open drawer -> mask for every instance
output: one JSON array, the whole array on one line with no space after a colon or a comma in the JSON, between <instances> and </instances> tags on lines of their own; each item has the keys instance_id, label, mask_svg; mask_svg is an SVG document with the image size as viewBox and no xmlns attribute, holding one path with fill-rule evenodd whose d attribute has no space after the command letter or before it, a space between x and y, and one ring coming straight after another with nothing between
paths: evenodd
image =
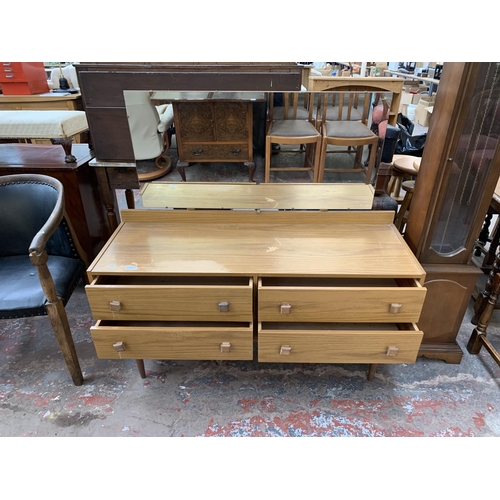
<instances>
[{"instance_id":1,"label":"open drawer","mask_svg":"<svg viewBox=\"0 0 500 500\"><path fill-rule=\"evenodd\" d=\"M127 321L123 322L100 320L90 330L98 358L113 359L154 359L213 360L253 360L253 323L186 323L160 322L156 323L136 322Z\"/></svg>"},{"instance_id":2,"label":"open drawer","mask_svg":"<svg viewBox=\"0 0 500 500\"><path fill-rule=\"evenodd\" d=\"M258 320L277 322L350 322L418 322L427 290L415 279L354 279L264 278L260 278L258 284Z\"/></svg>"},{"instance_id":3,"label":"open drawer","mask_svg":"<svg viewBox=\"0 0 500 500\"><path fill-rule=\"evenodd\" d=\"M253 282L251 278L245 277L228 278L206 277L201 278L189 277L143 276L99 276L91 284L86 286L87 295L94 319L129 320L202 321L252 321Z\"/></svg>"},{"instance_id":4,"label":"open drawer","mask_svg":"<svg viewBox=\"0 0 500 500\"><path fill-rule=\"evenodd\" d=\"M259 323L258 334L258 360L263 362L328 363L387 363L391 364L406 363L414 363L423 337L423 332L419 331L416 325L412 323L396 324L336 324L330 325L267 323Z\"/></svg>"}]
</instances>

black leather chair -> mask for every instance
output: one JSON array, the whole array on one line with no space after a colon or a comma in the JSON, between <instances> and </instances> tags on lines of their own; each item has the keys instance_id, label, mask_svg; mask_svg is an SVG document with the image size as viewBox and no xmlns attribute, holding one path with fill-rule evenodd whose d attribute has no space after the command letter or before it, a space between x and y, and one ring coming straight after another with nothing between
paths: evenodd
<instances>
[{"instance_id":1,"label":"black leather chair","mask_svg":"<svg viewBox=\"0 0 500 500\"><path fill-rule=\"evenodd\" d=\"M82 276L88 263L86 257L72 233L70 224L64 216L64 199L63 186L58 180L44 175L22 174L0 177L0 319L18 318L48 314L53 329L73 381L75 385L82 385L83 377L64 307Z\"/></svg>"}]
</instances>

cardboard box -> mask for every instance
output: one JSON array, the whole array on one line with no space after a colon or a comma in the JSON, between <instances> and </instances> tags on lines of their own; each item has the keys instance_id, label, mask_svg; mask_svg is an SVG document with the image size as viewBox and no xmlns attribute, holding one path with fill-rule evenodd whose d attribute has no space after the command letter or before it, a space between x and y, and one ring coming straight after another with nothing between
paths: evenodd
<instances>
[{"instance_id":1,"label":"cardboard box","mask_svg":"<svg viewBox=\"0 0 500 500\"><path fill-rule=\"evenodd\" d=\"M402 92L401 97L400 105L398 111L406 116L407 116L407 109L409 104L418 104L423 94L419 94L407 92Z\"/></svg>"},{"instance_id":2,"label":"cardboard box","mask_svg":"<svg viewBox=\"0 0 500 500\"><path fill-rule=\"evenodd\" d=\"M418 103L417 107L415 111L415 122L423 126L428 127L432 113L434 104L435 96L422 95Z\"/></svg>"}]
</instances>

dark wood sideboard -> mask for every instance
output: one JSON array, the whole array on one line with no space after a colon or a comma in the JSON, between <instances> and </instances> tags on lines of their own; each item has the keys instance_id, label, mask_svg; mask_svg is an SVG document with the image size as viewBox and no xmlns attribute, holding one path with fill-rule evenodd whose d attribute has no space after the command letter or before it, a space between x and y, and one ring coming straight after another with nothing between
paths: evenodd
<instances>
[{"instance_id":1,"label":"dark wood sideboard","mask_svg":"<svg viewBox=\"0 0 500 500\"><path fill-rule=\"evenodd\" d=\"M87 144L73 144L72 152L77 159L75 163L67 164L65 160L64 150L59 145L7 144L0 144L0 176L27 173L43 174L57 179L63 184L64 190L66 211L80 243L90 261L97 255L111 235L115 227L110 226L104 197L108 186L100 184L97 170L90 165L93 156Z\"/></svg>"},{"instance_id":2,"label":"dark wood sideboard","mask_svg":"<svg viewBox=\"0 0 500 500\"><path fill-rule=\"evenodd\" d=\"M124 63L82 62L75 65L77 72L84 105L92 137L96 158L101 161L116 161L135 162L128 124L123 90L201 91L300 91L303 67L293 63ZM254 103L253 117L254 137L254 147L256 151L264 151L265 103Z\"/></svg>"}]
</instances>

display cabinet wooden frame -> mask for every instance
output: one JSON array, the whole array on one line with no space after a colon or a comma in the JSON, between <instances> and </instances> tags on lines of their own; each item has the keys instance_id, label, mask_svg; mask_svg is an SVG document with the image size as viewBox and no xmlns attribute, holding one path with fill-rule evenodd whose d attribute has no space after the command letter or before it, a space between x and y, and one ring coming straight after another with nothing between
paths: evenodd
<instances>
[{"instance_id":1,"label":"display cabinet wooden frame","mask_svg":"<svg viewBox=\"0 0 500 500\"><path fill-rule=\"evenodd\" d=\"M463 353L455 340L480 271L471 261L475 242L480 232L500 174L500 150L498 138L500 133L500 63L478 63L462 62L458 63L445 63L432 115L405 233L405 239L427 272L426 285L428 293L418 325L425 332L420 354L454 363L460 362Z\"/></svg>"}]
</instances>

